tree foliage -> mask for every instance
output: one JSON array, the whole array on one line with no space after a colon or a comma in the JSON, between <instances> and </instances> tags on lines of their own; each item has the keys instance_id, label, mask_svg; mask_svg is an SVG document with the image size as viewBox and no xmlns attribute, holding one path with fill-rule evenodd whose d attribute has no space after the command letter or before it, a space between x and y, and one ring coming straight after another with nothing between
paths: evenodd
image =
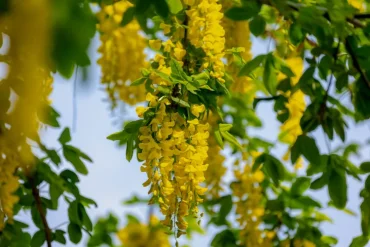
<instances>
[{"instance_id":1,"label":"tree foliage","mask_svg":"<svg viewBox=\"0 0 370 247\"><path fill-rule=\"evenodd\" d=\"M328 207L352 214L346 207L348 200L348 183L352 178L362 182L360 207L362 236L354 236L351 247L366 246L370 236L370 160L354 161L351 156L370 143L347 142L349 130L370 120L370 17L368 0L157 0L2 0L0 4L0 45L6 50L0 57L8 70L0 84L0 246L53 246L55 242L67 246L81 242L83 235L89 235L87 246L116 246L119 239L121 246L170 246L205 233L204 226L212 225L222 229L213 236L210 245L215 247L230 246L337 246L336 236L325 235L321 224L333 221L322 211ZM106 137L124 147L127 161L136 159L143 164L138 169L147 174L147 181L142 181L149 194L148 198L133 197L125 201L125 205L148 204L150 214L146 222L130 214L126 215L125 226L120 226L118 217L112 213L92 223L87 208L99 206L94 200L83 196L79 188L80 176L88 176L90 157L73 144L69 127L61 130L58 147L49 147L39 135L40 127L60 129L59 114L49 101L54 75L70 78L78 66L86 73L91 62L87 48L96 33L100 38L98 63L102 72L101 82L107 94L112 110L123 104L136 107L137 119L124 124L122 130ZM260 105L270 102L280 129L278 136L256 136L253 130L265 128L260 118ZM61 199L67 204L68 221L53 229L48 223L48 213L62 210ZM27 211L38 231L34 232L18 216L21 211ZM314 196L322 189L327 190L330 201L325 203ZM252 44L267 44L266 50L252 56ZM325 150L318 145L318 138L324 138L329 147ZM232 174L232 182L225 179L227 170ZM281 156L276 147L285 149L286 154ZM332 150L330 143L340 143L339 147Z\"/></svg>"}]
</instances>

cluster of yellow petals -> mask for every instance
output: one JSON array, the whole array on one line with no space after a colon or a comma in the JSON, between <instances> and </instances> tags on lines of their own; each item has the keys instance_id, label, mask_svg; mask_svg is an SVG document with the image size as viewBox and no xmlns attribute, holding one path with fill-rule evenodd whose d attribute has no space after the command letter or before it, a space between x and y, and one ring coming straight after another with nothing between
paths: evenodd
<instances>
[{"instance_id":1,"label":"cluster of yellow petals","mask_svg":"<svg viewBox=\"0 0 370 247\"><path fill-rule=\"evenodd\" d=\"M264 231L260 229L263 215L264 215L264 206L262 203L262 189L259 184L264 180L264 175L262 171L258 170L253 172L250 164L249 159L257 157L257 152L250 155L243 153L242 161L238 160L235 162L236 168L234 174L237 181L232 185L233 195L237 198L236 205L237 222L239 223L241 229L240 234L240 238L243 246L264 247L268 247L272 246L271 241L275 236L275 232ZM240 163L245 163L244 168L240 166Z\"/></svg>"},{"instance_id":2,"label":"cluster of yellow petals","mask_svg":"<svg viewBox=\"0 0 370 247\"><path fill-rule=\"evenodd\" d=\"M280 128L281 132L279 135L279 139L283 142L292 145L296 140L298 136L302 134L302 130L300 126L300 120L304 112L306 104L304 98L304 94L300 89L292 94L291 95L289 91L286 96L289 97L286 106L289 111L289 117L283 124ZM292 87L297 84L301 75L303 71L303 61L301 57L297 56L294 56L287 59L286 60L287 65L290 67L295 75L291 80ZM303 161L301 157L295 164L295 168L301 168L303 165ZM284 160L288 160L290 151L284 156Z\"/></svg>"},{"instance_id":3,"label":"cluster of yellow petals","mask_svg":"<svg viewBox=\"0 0 370 247\"><path fill-rule=\"evenodd\" d=\"M19 185L18 178L15 174L17 168L21 167L28 170L34 162L31 149L27 142L27 138L37 138L39 127L39 121L38 117L42 117L44 107L48 103L48 97L52 89L52 84L53 80L50 71L47 51L49 51L49 31L50 16L49 1L45 0L33 0L25 1L15 0L10 2L10 7L9 12L1 17L0 35L9 37L10 48L4 58L9 67L9 71L5 77L0 81L0 95L1 99L0 114L0 231L4 225L4 221L6 217L11 224L13 215L13 208L19 199L13 193L18 189ZM11 90L15 94L11 96Z\"/></svg>"},{"instance_id":4,"label":"cluster of yellow petals","mask_svg":"<svg viewBox=\"0 0 370 247\"><path fill-rule=\"evenodd\" d=\"M310 241L308 240L303 240L299 239L291 240L288 239L283 241L280 244L281 247L292 247L290 246L297 247L316 247L316 245Z\"/></svg>"},{"instance_id":5,"label":"cluster of yellow petals","mask_svg":"<svg viewBox=\"0 0 370 247\"><path fill-rule=\"evenodd\" d=\"M223 190L223 182L222 180L227 170L224 164L225 158L221 152L221 148L215 139L214 135L210 135L208 141L209 148L208 151L208 157L206 161L208 168L205 173L205 182L208 187L207 197L214 198L218 198ZM212 132L212 128L217 125L217 120L218 120L217 116L211 113L207 119L211 129L210 132Z\"/></svg>"},{"instance_id":6,"label":"cluster of yellow petals","mask_svg":"<svg viewBox=\"0 0 370 247\"><path fill-rule=\"evenodd\" d=\"M123 247L171 247L168 236L160 225L160 224L157 218L153 216L151 217L149 225L144 224L137 222L130 222L122 229L117 233L119 239Z\"/></svg>"},{"instance_id":7,"label":"cluster of yellow petals","mask_svg":"<svg viewBox=\"0 0 370 247\"><path fill-rule=\"evenodd\" d=\"M180 235L187 227L187 223L184 218L190 214L193 215L198 215L198 205L202 200L201 196L208 190L200 185L205 180L204 175L208 165L204 164L207 157L208 145L207 141L209 136L208 128L208 124L201 124L198 118L186 121L178 113L171 110L171 103L166 99L159 102L156 96L148 93L147 99L150 107L156 108L155 116L148 125L140 128L139 143L140 152L138 158L145 161L140 169L147 173L148 179L143 186L151 186L149 191L152 195L151 203L158 202L162 213L165 217L162 223L171 228L178 228Z\"/></svg>"},{"instance_id":8,"label":"cluster of yellow petals","mask_svg":"<svg viewBox=\"0 0 370 247\"><path fill-rule=\"evenodd\" d=\"M242 62L247 62L252 59L250 34L249 23L248 21L234 21L225 17L224 17L222 21L222 25L225 31L225 49L238 48L242 48L239 54L244 61ZM240 61L235 61L235 56L231 53L226 55L227 63L227 72L230 73L233 79L233 82L230 86L230 90L236 93L246 94L255 91L255 83L248 77L238 77L237 75L240 70L240 64L237 63ZM241 1L227 0L222 0L221 2L224 12L236 3Z\"/></svg>"},{"instance_id":9,"label":"cluster of yellow petals","mask_svg":"<svg viewBox=\"0 0 370 247\"><path fill-rule=\"evenodd\" d=\"M98 62L102 69L102 76L101 81L105 86L114 107L118 98L131 105L141 102L145 100L145 89L144 85L134 86L129 85L140 76L140 69L146 67L146 57L144 50L147 45L146 39L140 34L140 26L136 20L133 20L125 26L120 25L124 14L128 8L134 6L127 0L122 0L110 5L105 6L96 14L99 21L98 29L101 33L100 37L101 43L98 52L102 55Z\"/></svg>"},{"instance_id":10,"label":"cluster of yellow petals","mask_svg":"<svg viewBox=\"0 0 370 247\"><path fill-rule=\"evenodd\" d=\"M366 2L363 0L348 0L348 3L357 9L361 12L363 12L366 8L365 9L366 5Z\"/></svg>"},{"instance_id":11,"label":"cluster of yellow petals","mask_svg":"<svg viewBox=\"0 0 370 247\"><path fill-rule=\"evenodd\" d=\"M221 24L221 21L223 17L223 13L221 11L222 6L216 2L218 0L184 0L184 3L190 7L186 12L188 19L188 37L192 45L198 48L202 48L206 55L202 63L201 69L210 69L210 75L222 82L226 81L223 79L224 73L224 64L222 60L224 56L225 38L225 32Z\"/></svg>"}]
</instances>

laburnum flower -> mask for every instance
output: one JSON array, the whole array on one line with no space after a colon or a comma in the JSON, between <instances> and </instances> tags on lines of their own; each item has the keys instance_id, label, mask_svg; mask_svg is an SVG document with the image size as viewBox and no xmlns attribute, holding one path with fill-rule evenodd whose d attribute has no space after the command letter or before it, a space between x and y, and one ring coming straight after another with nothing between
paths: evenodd
<instances>
[{"instance_id":1,"label":"laburnum flower","mask_svg":"<svg viewBox=\"0 0 370 247\"><path fill-rule=\"evenodd\" d=\"M118 232L118 237L124 247L171 247L168 237L163 228L159 224L159 222L155 216L151 216L150 223L149 225L144 224L137 222L129 222L126 227L125 227Z\"/></svg>"},{"instance_id":2,"label":"laburnum flower","mask_svg":"<svg viewBox=\"0 0 370 247\"><path fill-rule=\"evenodd\" d=\"M260 229L260 227L264 213L264 206L262 203L262 189L259 184L264 180L264 175L262 171L258 170L253 172L248 160L257 157L257 152L250 155L251 157L244 152L242 160L237 160L235 164L237 167L234 171L236 181L232 186L233 195L237 198L236 205L237 222L239 223L241 229L240 234L240 238L243 246L266 247L272 246L271 241L275 234L274 232L264 231ZM246 163L241 170L240 163Z\"/></svg>"},{"instance_id":3,"label":"laburnum flower","mask_svg":"<svg viewBox=\"0 0 370 247\"><path fill-rule=\"evenodd\" d=\"M214 135L210 135L208 139L208 143L209 147L208 152L208 157L206 161L208 168L205 173L205 182L209 190L207 194L208 198L218 198L223 190L222 186L223 184L222 178L225 174L227 169L224 165L225 157L221 153L221 148L215 139ZM218 118L215 114L210 113L207 119L211 129L210 132L212 132L212 128L216 127Z\"/></svg>"},{"instance_id":4,"label":"laburnum flower","mask_svg":"<svg viewBox=\"0 0 370 247\"><path fill-rule=\"evenodd\" d=\"M305 239L304 240L298 239L291 240L287 239L283 241L280 244L281 247L292 247L290 246L297 247L316 247L316 245L310 241Z\"/></svg>"},{"instance_id":5,"label":"laburnum flower","mask_svg":"<svg viewBox=\"0 0 370 247\"><path fill-rule=\"evenodd\" d=\"M189 215L198 215L198 204L203 201L201 197L207 190L199 185L205 180L204 173L207 168L205 161L207 157L208 145L207 141L209 136L208 128L208 124L200 123L199 119L187 120L183 119L178 113L171 110L171 102L168 100L159 101L154 94L148 94L147 98L150 106L157 109L155 116L148 125L140 128L139 142L139 147L141 151L138 155L139 160L145 160L140 170L147 173L148 180L142 185L150 186L149 193L153 195L150 203L159 202L161 213L166 216L162 223L172 229L175 224L180 236L186 229L188 225L184 218Z\"/></svg>"},{"instance_id":6,"label":"laburnum flower","mask_svg":"<svg viewBox=\"0 0 370 247\"><path fill-rule=\"evenodd\" d=\"M230 87L230 90L236 93L246 94L247 93L255 93L256 89L255 84L249 77L239 77L237 76L240 70L241 62L247 62L252 59L251 46L249 25L249 21L234 21L224 16L221 23L225 31L225 49L239 48L240 51L239 54L243 61L239 61L239 56L237 61L235 57L232 53L226 54L227 64L227 70L231 75L233 79L233 82ZM236 4L240 4L240 1L228 0L221 0L220 2L222 6L224 12ZM254 97L249 97L252 99Z\"/></svg>"},{"instance_id":7,"label":"laburnum flower","mask_svg":"<svg viewBox=\"0 0 370 247\"><path fill-rule=\"evenodd\" d=\"M363 0L348 0L348 3L357 9L361 12L363 12L365 9L366 4L365 4Z\"/></svg>"},{"instance_id":8,"label":"laburnum flower","mask_svg":"<svg viewBox=\"0 0 370 247\"><path fill-rule=\"evenodd\" d=\"M9 223L12 223L13 217L13 206L17 203L19 199L14 193L18 189L19 185L19 178L15 174L16 169L20 166L20 160L19 155L15 149L10 147L6 139L2 137L0 140L0 195L0 232L4 227L4 222L7 218Z\"/></svg>"},{"instance_id":9,"label":"laburnum flower","mask_svg":"<svg viewBox=\"0 0 370 247\"><path fill-rule=\"evenodd\" d=\"M201 69L210 69L210 75L222 82L226 81L223 79L224 73L224 64L221 59L224 57L225 35L225 31L221 25L221 21L223 17L223 13L221 11L222 6L216 2L218 0L185 0L184 3L190 7L186 12L188 19L188 38L193 45L198 48L202 48L206 55L202 63Z\"/></svg>"},{"instance_id":10,"label":"laburnum flower","mask_svg":"<svg viewBox=\"0 0 370 247\"><path fill-rule=\"evenodd\" d=\"M290 145L293 145L296 140L298 136L302 134L302 130L300 126L300 120L304 112L306 104L305 105L304 94L301 90L298 90L292 94L289 92L285 93L288 98L288 102L286 106L289 112L289 117L283 124L280 128L281 130L279 137L281 141ZM295 56L290 58L286 59L286 63L292 70L295 75L291 80L293 86L297 84L300 77L303 71L303 62L302 58L298 56ZM295 168L301 168L303 165L303 161L301 158L295 163ZM286 161L290 153L289 149L285 157Z\"/></svg>"},{"instance_id":11,"label":"laburnum flower","mask_svg":"<svg viewBox=\"0 0 370 247\"><path fill-rule=\"evenodd\" d=\"M140 70L146 67L145 55L144 50L147 45L146 39L140 34L140 26L136 20L133 20L125 26L120 25L124 14L127 9L133 6L128 0L122 0L110 5L104 6L97 14L99 22L98 27L100 34L101 45L97 51L102 55L97 63L101 66L102 72L101 83L104 84L114 107L118 98L131 105L141 102L145 100L145 85L133 86L129 85L141 76Z\"/></svg>"}]
</instances>

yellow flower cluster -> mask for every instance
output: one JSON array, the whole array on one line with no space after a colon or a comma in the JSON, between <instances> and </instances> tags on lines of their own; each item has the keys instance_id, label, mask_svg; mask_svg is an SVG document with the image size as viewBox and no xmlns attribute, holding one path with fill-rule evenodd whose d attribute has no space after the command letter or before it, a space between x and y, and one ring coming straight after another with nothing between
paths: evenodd
<instances>
[{"instance_id":1,"label":"yellow flower cluster","mask_svg":"<svg viewBox=\"0 0 370 247\"><path fill-rule=\"evenodd\" d=\"M275 237L275 232L265 232L259 228L264 214L264 207L262 204L262 189L259 184L264 180L264 175L262 171L258 170L253 173L251 167L248 163L248 155L244 152L242 161L238 160L234 163L237 167L234 172L235 177L237 181L232 185L233 195L237 198L236 205L236 213L238 217L237 220L241 228L240 237L243 246L264 247L271 247L271 239ZM246 163L243 169L239 166L241 162ZM251 154L253 160L258 154Z\"/></svg>"},{"instance_id":2,"label":"yellow flower cluster","mask_svg":"<svg viewBox=\"0 0 370 247\"><path fill-rule=\"evenodd\" d=\"M239 54L243 61L243 62L247 62L252 59L250 35L249 25L248 21L233 21L225 17L224 17L222 21L222 25L225 31L225 39L226 37L225 47L226 49L239 48L243 48ZM255 92L255 85L249 77L238 77L237 75L240 70L240 66L239 61L235 61L235 57L232 53L228 53L226 57L228 63L227 70L231 75L233 79L233 82L230 87L230 90L236 93L244 94L253 92L253 95ZM224 11L233 6L234 2L239 2L241 1L226 0L222 0L221 3Z\"/></svg>"},{"instance_id":3,"label":"yellow flower cluster","mask_svg":"<svg viewBox=\"0 0 370 247\"><path fill-rule=\"evenodd\" d=\"M189 6L189 10L185 11L188 17L188 37L192 45L198 48L202 48L206 55L200 70L211 68L210 75L222 82L226 81L223 79L224 73L224 64L221 59L224 57L225 37L225 32L221 24L221 21L223 17L223 13L221 11L222 6L216 2L218 0L186 0L183 2Z\"/></svg>"},{"instance_id":4,"label":"yellow flower cluster","mask_svg":"<svg viewBox=\"0 0 370 247\"><path fill-rule=\"evenodd\" d=\"M292 247L290 246L297 247L316 247L316 245L310 241L308 240L301 240L299 239L291 240L287 239L283 241L280 244L281 247ZM291 243L292 240L292 244Z\"/></svg>"},{"instance_id":5,"label":"yellow flower cluster","mask_svg":"<svg viewBox=\"0 0 370 247\"><path fill-rule=\"evenodd\" d=\"M133 20L124 27L120 26L123 16L126 10L133 5L127 0L122 0L111 5L105 6L96 14L99 21L98 29L101 33L100 37L101 45L98 50L102 56L98 61L102 69L102 76L101 81L105 86L114 107L118 98L131 105L141 102L145 100L145 89L144 85L136 86L129 86L132 82L140 77L140 69L146 67L145 55L144 50L147 44L145 38L139 34L140 30L140 26L136 20Z\"/></svg>"},{"instance_id":6,"label":"yellow flower cluster","mask_svg":"<svg viewBox=\"0 0 370 247\"><path fill-rule=\"evenodd\" d=\"M125 227L118 232L118 237L124 247L169 247L171 246L169 241L168 236L161 227L159 223L158 219L153 216L152 215L149 226L147 225L135 222L129 222L126 227Z\"/></svg>"},{"instance_id":7,"label":"yellow flower cluster","mask_svg":"<svg viewBox=\"0 0 370 247\"><path fill-rule=\"evenodd\" d=\"M303 114L305 109L305 105L304 94L300 89L291 95L289 91L286 96L289 97L288 102L286 106L289 111L289 117L284 123L281 127L281 133L279 134L279 138L281 141L291 145L295 142L298 136L302 134L302 131L300 125L300 120ZM286 59L286 63L292 70L295 75L291 80L292 86L296 85L303 71L303 61L301 57L295 56L290 58ZM301 168L303 165L303 160L300 158L295 165L295 168ZM289 155L290 151L288 151L283 160L288 160Z\"/></svg>"},{"instance_id":8,"label":"yellow flower cluster","mask_svg":"<svg viewBox=\"0 0 370 247\"><path fill-rule=\"evenodd\" d=\"M207 157L208 145L207 141L209 136L208 128L208 124L201 124L198 118L186 121L178 113L171 110L171 102L165 99L160 102L156 96L148 93L147 99L150 107L153 107L157 109L155 116L150 122L148 126L144 126L140 128L139 147L142 151L138 154L138 158L145 161L141 168L142 171L147 173L148 179L143 186L151 186L149 191L153 196L151 202L158 202L160 206L161 211L165 216L163 224L169 227L178 229L178 235L181 235L187 227L187 223L184 218L186 215L197 215L198 211L198 204L203 201L201 197L207 189L199 186L205 180L204 175L208 165L204 164Z\"/></svg>"},{"instance_id":9,"label":"yellow flower cluster","mask_svg":"<svg viewBox=\"0 0 370 247\"><path fill-rule=\"evenodd\" d=\"M15 174L16 169L21 168L25 170L30 169L33 163L33 155L30 147L27 143L27 138L37 138L38 135L39 123L38 117L43 114L41 110L48 102L48 97L52 89L52 84L53 80L50 73L48 57L49 38L49 1L45 0L30 0L25 2L17 0L10 2L10 6L8 15L1 18L0 23L2 23L0 32L9 36L10 42L10 48L5 61L9 66L9 72L6 77L2 79L0 90L1 103L0 112L0 231L4 226L5 217L11 224L13 215L13 208L19 199L13 194L19 187L18 177ZM11 89L17 95L14 97L10 97Z\"/></svg>"},{"instance_id":10,"label":"yellow flower cluster","mask_svg":"<svg viewBox=\"0 0 370 247\"><path fill-rule=\"evenodd\" d=\"M208 157L206 161L208 168L205 173L205 182L208 187L208 196L212 198L217 198L220 196L220 192L223 191L222 184L222 179L225 174L227 169L224 165L225 157L221 153L221 148L215 139L214 135L210 135L208 141L209 146L208 153ZM210 114L207 120L212 129L217 123L217 118L214 114Z\"/></svg>"},{"instance_id":11,"label":"yellow flower cluster","mask_svg":"<svg viewBox=\"0 0 370 247\"><path fill-rule=\"evenodd\" d=\"M366 4L364 0L348 0L348 3L359 10L361 12L363 12L365 9Z\"/></svg>"},{"instance_id":12,"label":"yellow flower cluster","mask_svg":"<svg viewBox=\"0 0 370 247\"><path fill-rule=\"evenodd\" d=\"M11 224L13 217L13 209L14 205L18 202L19 198L13 194L18 189L19 185L18 177L14 175L16 169L20 166L19 159L17 152L9 146L9 144L5 138L0 138L0 192L0 232L4 227L4 222L6 217Z\"/></svg>"}]
</instances>

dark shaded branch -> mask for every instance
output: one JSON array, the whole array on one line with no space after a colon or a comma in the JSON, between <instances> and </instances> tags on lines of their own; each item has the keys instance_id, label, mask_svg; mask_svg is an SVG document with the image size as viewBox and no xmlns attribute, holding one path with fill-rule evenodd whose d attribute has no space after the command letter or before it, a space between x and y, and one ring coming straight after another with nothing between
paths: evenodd
<instances>
[{"instance_id":1,"label":"dark shaded branch","mask_svg":"<svg viewBox=\"0 0 370 247\"><path fill-rule=\"evenodd\" d=\"M370 13L359 13L361 14L356 14L355 13L354 18L359 19L366 19L370 18Z\"/></svg>"},{"instance_id":2,"label":"dark shaded branch","mask_svg":"<svg viewBox=\"0 0 370 247\"><path fill-rule=\"evenodd\" d=\"M362 69L354 51L352 47L349 43L348 40L348 36L345 41L346 41L345 44L346 49L351 57L353 64L356 69L360 74L363 80L365 81L369 88L370 88L370 82L367 77L365 73Z\"/></svg>"},{"instance_id":3,"label":"dark shaded branch","mask_svg":"<svg viewBox=\"0 0 370 247\"><path fill-rule=\"evenodd\" d=\"M52 238L51 231L46 218L42 205L42 203L39 190L35 184L33 177L29 177L29 181L32 187L32 194L35 200L35 204L38 212L40 216L44 229L43 228L45 235L45 239L48 247L52 247Z\"/></svg>"}]
</instances>

